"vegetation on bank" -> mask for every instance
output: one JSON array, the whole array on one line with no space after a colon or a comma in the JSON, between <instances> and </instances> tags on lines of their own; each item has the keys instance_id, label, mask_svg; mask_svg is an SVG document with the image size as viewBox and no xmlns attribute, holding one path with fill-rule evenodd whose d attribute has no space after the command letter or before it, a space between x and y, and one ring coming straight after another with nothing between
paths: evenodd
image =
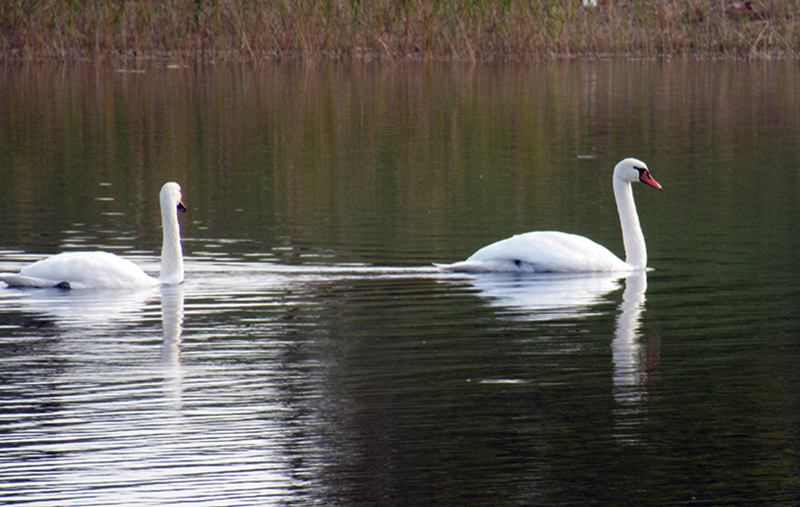
<instances>
[{"instance_id":1,"label":"vegetation on bank","mask_svg":"<svg viewBox=\"0 0 800 507\"><path fill-rule=\"evenodd\" d=\"M354 58L492 60L523 60L575 55L695 55L711 57L796 56L800 53L799 0L762 0L763 4L722 0L600 0L597 6L585 5L583 0L119 0L5 0L0 3L0 50L6 58L74 57L110 55L165 55L190 59L203 58Z\"/></svg>"}]
</instances>

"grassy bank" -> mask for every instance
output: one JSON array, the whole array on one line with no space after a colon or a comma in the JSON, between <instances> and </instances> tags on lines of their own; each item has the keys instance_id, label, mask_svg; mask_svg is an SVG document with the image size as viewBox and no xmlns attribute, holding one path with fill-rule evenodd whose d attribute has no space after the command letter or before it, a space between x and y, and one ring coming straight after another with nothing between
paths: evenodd
<instances>
[{"instance_id":1,"label":"grassy bank","mask_svg":"<svg viewBox=\"0 0 800 507\"><path fill-rule=\"evenodd\" d=\"M495 0L43 0L5 0L0 3L0 49L7 58L69 57L111 55L162 55L185 58L351 58L503 60L523 60L561 56L615 54L651 55L696 55L708 57L797 56L800 52L799 6L797 0L779 0L735 10L727 0L664 0L606 1L595 7L584 7L580 0L547 1Z\"/></svg>"}]
</instances>

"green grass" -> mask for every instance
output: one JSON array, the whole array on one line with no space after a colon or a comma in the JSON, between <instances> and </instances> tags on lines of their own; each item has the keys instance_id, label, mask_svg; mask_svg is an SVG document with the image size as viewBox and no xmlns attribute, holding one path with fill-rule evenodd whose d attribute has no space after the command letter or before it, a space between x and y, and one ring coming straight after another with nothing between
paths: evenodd
<instances>
[{"instance_id":1,"label":"green grass","mask_svg":"<svg viewBox=\"0 0 800 507\"><path fill-rule=\"evenodd\" d=\"M192 59L244 58L251 60L282 58L524 60L569 56L621 54L649 57L668 55L694 55L708 57L797 56L800 52L797 0L774 0L756 13L726 15L727 1L697 0L642 0L608 1L595 8L585 8L579 1L511 0L79 0L5 0L0 3L0 50L6 58L90 57L108 55L163 55Z\"/></svg>"}]
</instances>

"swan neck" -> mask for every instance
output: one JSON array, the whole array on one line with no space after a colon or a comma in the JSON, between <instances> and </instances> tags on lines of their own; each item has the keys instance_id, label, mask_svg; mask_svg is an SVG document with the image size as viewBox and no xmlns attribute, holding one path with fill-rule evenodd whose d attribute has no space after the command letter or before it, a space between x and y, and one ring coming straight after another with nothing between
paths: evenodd
<instances>
[{"instance_id":1,"label":"swan neck","mask_svg":"<svg viewBox=\"0 0 800 507\"><path fill-rule=\"evenodd\" d=\"M623 241L626 257L626 263L630 265L633 269L644 269L647 264L647 255L645 241L641 228L633 196L631 183L615 177L614 182L614 192L622 230Z\"/></svg>"},{"instance_id":2,"label":"swan neck","mask_svg":"<svg viewBox=\"0 0 800 507\"><path fill-rule=\"evenodd\" d=\"M180 241L180 233L177 215L177 208L169 203L162 203L161 207L162 215L163 240L161 256L161 269L160 282L167 284L178 284L183 282L184 276L182 249Z\"/></svg>"}]
</instances>

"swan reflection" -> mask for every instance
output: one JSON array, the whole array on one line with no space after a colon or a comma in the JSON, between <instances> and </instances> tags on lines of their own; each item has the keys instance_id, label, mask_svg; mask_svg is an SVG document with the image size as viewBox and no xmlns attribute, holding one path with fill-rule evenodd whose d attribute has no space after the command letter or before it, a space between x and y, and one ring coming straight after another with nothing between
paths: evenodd
<instances>
[{"instance_id":1,"label":"swan reflection","mask_svg":"<svg viewBox=\"0 0 800 507\"><path fill-rule=\"evenodd\" d=\"M154 297L155 289L110 290L106 289L90 290L65 290L52 288L52 289L13 289L0 290L0 304L40 316L48 320L53 320L62 325L97 326L117 326L121 323L137 321L148 303Z\"/></svg>"},{"instance_id":2,"label":"swan reflection","mask_svg":"<svg viewBox=\"0 0 800 507\"><path fill-rule=\"evenodd\" d=\"M105 290L13 289L0 290L0 306L9 309L17 309L27 315L21 320L27 328L33 323L37 326L55 326L61 330L70 332L69 338L62 342L71 350L78 350L94 354L111 353L93 337L108 337L107 333L128 337L130 330L140 326L144 322L154 318L159 289L161 298L161 318L163 339L161 351L161 362L168 398L179 406L182 393L183 374L181 365L180 350L184 309L184 285L163 285L158 288L139 290ZM124 340L113 340L114 344L131 343Z\"/></svg>"},{"instance_id":3,"label":"swan reflection","mask_svg":"<svg viewBox=\"0 0 800 507\"><path fill-rule=\"evenodd\" d=\"M546 321L550 320L591 316L599 313L594 307L601 302L608 302L607 295L620 287L621 274L597 273L584 273L580 274L545 274L526 277L510 274L486 274L470 280L471 284L480 290L480 294L492 305L513 311L509 316L519 320Z\"/></svg>"},{"instance_id":4,"label":"swan reflection","mask_svg":"<svg viewBox=\"0 0 800 507\"><path fill-rule=\"evenodd\" d=\"M647 287L647 276L645 272L637 272L627 277L619 313L616 320L615 336L612 342L612 358L614 366L614 397L617 403L615 413L616 427L615 435L620 439L635 443L637 437L628 430L642 422L643 403L647 398L647 386L653 382L659 357L659 344L657 338L643 338L640 330L642 314L645 308L645 294Z\"/></svg>"},{"instance_id":5,"label":"swan reflection","mask_svg":"<svg viewBox=\"0 0 800 507\"><path fill-rule=\"evenodd\" d=\"M629 430L642 421L642 403L646 401L647 387L652 381L658 360L658 339L643 339L640 328L642 315L645 309L645 294L647 287L647 274L643 270L627 274L609 274L603 273L560 275L544 275L528 277L494 274L480 276L470 280L471 284L479 290L479 294L490 304L509 311L502 316L516 320L541 321L582 318L600 314L605 311L597 305L610 302L608 295L620 287L620 282L624 280L625 286L615 323L614 335L611 345L613 369L613 393L616 404L615 413L617 436L627 441L635 441L636 437Z\"/></svg>"},{"instance_id":6,"label":"swan reflection","mask_svg":"<svg viewBox=\"0 0 800 507\"><path fill-rule=\"evenodd\" d=\"M639 329L644 308L646 285L647 287L646 274L638 273L628 277L620 306L620 311L616 321L615 337L612 343L612 353L614 368L615 397L619 403L631 403L640 400L640 392L635 388L643 384L645 374L643 364Z\"/></svg>"},{"instance_id":7,"label":"swan reflection","mask_svg":"<svg viewBox=\"0 0 800 507\"><path fill-rule=\"evenodd\" d=\"M164 285L160 287L162 308L163 343L161 356L162 364L175 367L180 366L180 347L182 330L184 303L183 285Z\"/></svg>"},{"instance_id":8,"label":"swan reflection","mask_svg":"<svg viewBox=\"0 0 800 507\"><path fill-rule=\"evenodd\" d=\"M165 389L174 409L180 409L182 405L183 377L183 371L181 366L180 349L182 338L182 327L184 315L184 292L183 285L161 285L160 290L161 294L163 338L161 360L165 370Z\"/></svg>"}]
</instances>

